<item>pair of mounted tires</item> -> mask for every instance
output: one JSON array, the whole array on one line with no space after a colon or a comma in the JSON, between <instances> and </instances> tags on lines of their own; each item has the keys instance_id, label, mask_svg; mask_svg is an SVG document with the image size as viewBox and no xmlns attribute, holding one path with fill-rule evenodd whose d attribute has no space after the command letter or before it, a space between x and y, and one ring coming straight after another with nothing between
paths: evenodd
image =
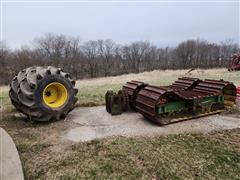
<instances>
[{"instance_id":1,"label":"pair of mounted tires","mask_svg":"<svg viewBox=\"0 0 240 180\"><path fill-rule=\"evenodd\" d=\"M129 106L129 99L128 95L125 91L121 90L118 91L118 93L116 93L110 90L106 92L105 97L106 111L112 115L117 115L122 113L128 111L130 107Z\"/></svg>"},{"instance_id":2,"label":"pair of mounted tires","mask_svg":"<svg viewBox=\"0 0 240 180\"><path fill-rule=\"evenodd\" d=\"M72 80L69 74L62 71L62 69L49 66L48 68L42 67L32 67L25 69L18 73L18 75L13 78L10 84L10 88L9 95L12 103L17 110L28 116L29 119L35 121L42 121L59 120L67 115L74 107L77 100L76 96L79 90L75 88L75 81Z\"/></svg>"}]
</instances>

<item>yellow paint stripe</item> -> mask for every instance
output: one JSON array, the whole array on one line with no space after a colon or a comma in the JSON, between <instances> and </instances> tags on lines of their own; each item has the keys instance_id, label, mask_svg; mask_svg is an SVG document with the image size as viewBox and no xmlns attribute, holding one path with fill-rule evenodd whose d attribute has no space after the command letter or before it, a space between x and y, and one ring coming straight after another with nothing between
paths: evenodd
<instances>
[{"instance_id":1,"label":"yellow paint stripe","mask_svg":"<svg viewBox=\"0 0 240 180\"><path fill-rule=\"evenodd\" d=\"M226 111L224 110L218 110L216 111L210 112L199 114L195 116L186 116L182 118L176 118L171 120L171 123L174 122L182 121L192 119L198 118L211 115L220 113Z\"/></svg>"}]
</instances>

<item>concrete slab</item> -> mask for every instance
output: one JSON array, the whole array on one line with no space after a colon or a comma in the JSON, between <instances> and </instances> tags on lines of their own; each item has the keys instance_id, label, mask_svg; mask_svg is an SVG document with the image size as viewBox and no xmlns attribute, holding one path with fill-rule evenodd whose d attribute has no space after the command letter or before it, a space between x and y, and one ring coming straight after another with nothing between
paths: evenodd
<instances>
[{"instance_id":1,"label":"concrete slab","mask_svg":"<svg viewBox=\"0 0 240 180\"><path fill-rule=\"evenodd\" d=\"M24 176L21 162L19 156L18 152L14 143L12 139L9 135L4 129L0 128L0 179L3 180L23 180L24 178Z\"/></svg>"},{"instance_id":2,"label":"concrete slab","mask_svg":"<svg viewBox=\"0 0 240 180\"><path fill-rule=\"evenodd\" d=\"M68 140L77 142L82 141L89 141L95 139L108 137L113 136L124 136L128 137L139 136L144 136L149 137L170 134L188 133L197 132L209 132L217 130L225 129L229 129L240 128L240 118L232 117L228 115L215 115L202 118L194 119L165 126L161 127L145 119L141 114L134 112L123 113L122 115L112 116L107 113L104 106L100 106L98 107L82 108L77 108L67 117L67 121L73 121L78 125L74 128L70 128L64 133L63 138Z\"/></svg>"}]
</instances>

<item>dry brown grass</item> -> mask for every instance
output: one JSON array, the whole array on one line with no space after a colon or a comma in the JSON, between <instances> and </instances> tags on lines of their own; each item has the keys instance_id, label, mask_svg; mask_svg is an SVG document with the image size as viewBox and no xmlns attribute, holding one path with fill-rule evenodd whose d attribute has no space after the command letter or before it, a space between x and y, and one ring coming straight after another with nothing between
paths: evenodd
<instances>
[{"instance_id":1,"label":"dry brown grass","mask_svg":"<svg viewBox=\"0 0 240 180\"><path fill-rule=\"evenodd\" d=\"M124 84L128 81L133 80L143 81L155 85L168 85L175 81L178 77L187 76L199 78L204 79L206 78L211 79L222 79L234 82L238 86L240 86L240 71L234 72L229 72L224 68L219 69L209 69L207 70L197 69L187 74L188 70L167 70L165 71L161 70L157 70L149 72L145 72L137 74L131 74L123 75L112 77L107 77L88 79L77 80L76 86L79 90L78 96L79 100L79 105L84 106L89 106L104 105L104 97L107 90L111 89L115 91L119 90L123 84ZM3 85L0 89L0 105L12 107L10 101L8 97L8 87Z\"/></svg>"},{"instance_id":2,"label":"dry brown grass","mask_svg":"<svg viewBox=\"0 0 240 180\"><path fill-rule=\"evenodd\" d=\"M237 86L240 86L240 71L230 72L226 71L228 70L224 68L218 68L214 69L209 69L205 70L201 69L197 69L187 74L188 70L156 70L148 72L145 72L137 74L132 73L118 76L104 77L99 78L87 79L78 80L76 84L77 87L82 88L80 87L93 86L99 86L115 84L123 84L127 82L127 81L134 80L142 81L158 85L167 85L177 79L178 77L187 76L205 79L205 78L216 79L222 79L234 82ZM0 86L0 92L3 92L8 91L9 87L7 86Z\"/></svg>"},{"instance_id":3,"label":"dry brown grass","mask_svg":"<svg viewBox=\"0 0 240 180\"><path fill-rule=\"evenodd\" d=\"M157 85L167 85L176 80L178 77L187 76L205 79L205 78L214 79L223 79L225 80L234 82L235 84L239 86L240 84L240 71L234 72L228 72L227 69L223 68L218 68L220 69L211 69L205 70L201 69L197 69L187 74L188 70L167 70L165 71L161 70L157 70L149 72L145 72L137 74L130 74L117 76L89 79L85 79L77 81L77 87L82 88L80 87L91 86L98 86L114 84L123 84L131 80L137 80L146 82L151 83Z\"/></svg>"}]
</instances>

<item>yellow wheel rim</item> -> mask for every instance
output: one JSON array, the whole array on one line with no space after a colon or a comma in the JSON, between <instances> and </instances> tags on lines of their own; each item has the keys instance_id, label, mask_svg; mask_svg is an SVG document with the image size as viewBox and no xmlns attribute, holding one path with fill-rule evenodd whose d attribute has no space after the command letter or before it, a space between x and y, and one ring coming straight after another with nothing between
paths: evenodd
<instances>
[{"instance_id":1,"label":"yellow wheel rim","mask_svg":"<svg viewBox=\"0 0 240 180\"><path fill-rule=\"evenodd\" d=\"M51 108L58 108L65 104L68 98L68 92L66 88L63 84L56 82L54 82L49 84L44 88L43 95L43 99L45 104Z\"/></svg>"}]
</instances>

